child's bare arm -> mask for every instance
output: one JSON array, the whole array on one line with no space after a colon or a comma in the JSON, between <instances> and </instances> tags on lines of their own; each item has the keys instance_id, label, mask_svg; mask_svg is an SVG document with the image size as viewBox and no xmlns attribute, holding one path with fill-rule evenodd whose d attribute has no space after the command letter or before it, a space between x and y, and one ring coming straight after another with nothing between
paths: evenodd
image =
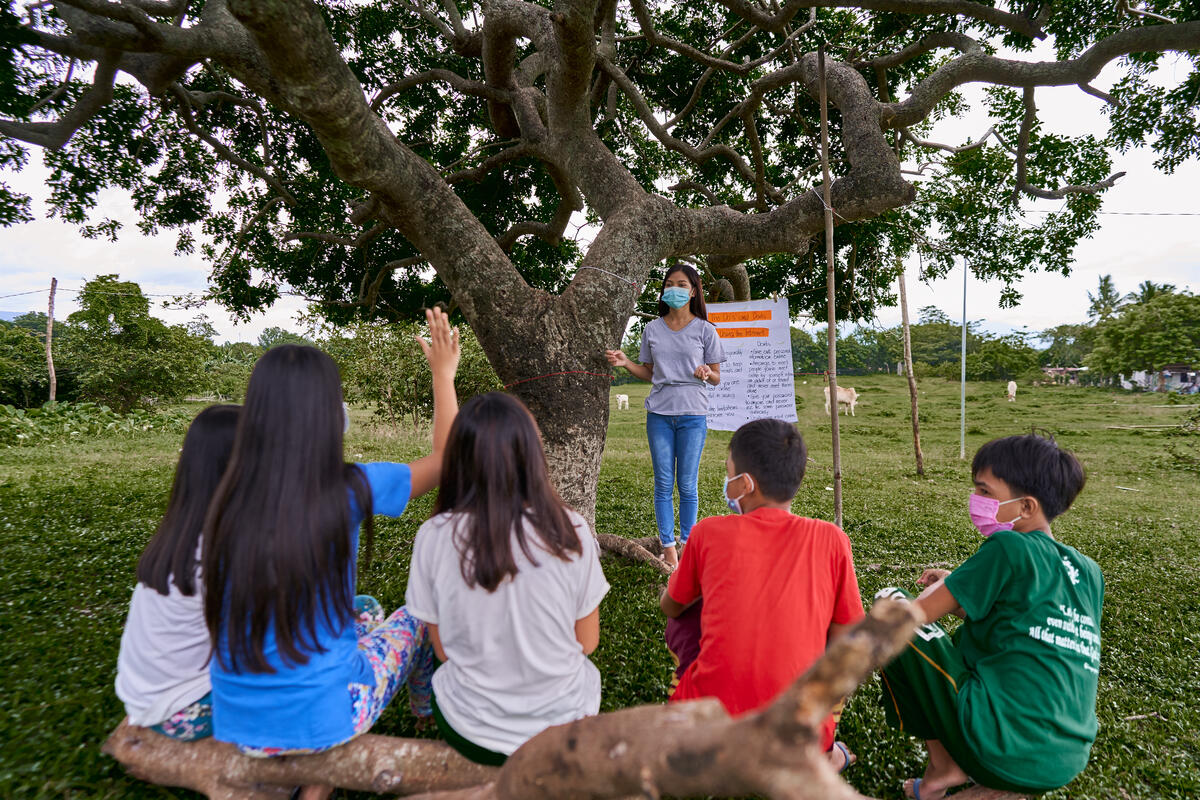
<instances>
[{"instance_id":1,"label":"child's bare arm","mask_svg":"<svg viewBox=\"0 0 1200 800\"><path fill-rule=\"evenodd\" d=\"M926 622L934 622L944 616L951 614L961 617L965 617L964 611L946 586L943 578L938 580L923 591L914 602L922 610Z\"/></svg>"},{"instance_id":2,"label":"child's bare arm","mask_svg":"<svg viewBox=\"0 0 1200 800\"><path fill-rule=\"evenodd\" d=\"M411 496L415 498L436 487L440 478L442 463L442 455L452 424L457 412L457 401L454 380L459 360L460 350L458 331L451 328L448 318L438 307L425 311L430 331L430 340L417 339L429 363L433 376L434 409L433 422L433 450L431 454L411 462L412 481Z\"/></svg>"},{"instance_id":3,"label":"child's bare arm","mask_svg":"<svg viewBox=\"0 0 1200 800\"><path fill-rule=\"evenodd\" d=\"M701 598L697 598L690 603L686 604L682 604L672 598L669 593L668 588L664 587L660 596L660 607L666 617L674 619L678 617L688 608L698 602Z\"/></svg>"}]
</instances>

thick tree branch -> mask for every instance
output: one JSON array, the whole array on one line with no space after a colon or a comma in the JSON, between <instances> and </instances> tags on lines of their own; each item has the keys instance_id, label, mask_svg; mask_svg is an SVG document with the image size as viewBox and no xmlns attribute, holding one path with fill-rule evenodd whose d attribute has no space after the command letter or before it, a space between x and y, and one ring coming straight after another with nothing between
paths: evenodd
<instances>
[{"instance_id":1,"label":"thick tree branch","mask_svg":"<svg viewBox=\"0 0 1200 800\"><path fill-rule=\"evenodd\" d=\"M768 30L777 30L791 21L800 10L807 8L848 8L918 15L953 15L974 19L1014 31L1032 38L1044 38L1045 34L1035 22L1023 16L965 0L791 0L781 7L774 5L777 13L771 14L761 6L752 3L748 0L718 0L722 5L758 27Z\"/></svg>"},{"instance_id":2,"label":"thick tree branch","mask_svg":"<svg viewBox=\"0 0 1200 800\"><path fill-rule=\"evenodd\" d=\"M981 52L967 53L941 66L916 86L908 98L901 102L884 105L882 122L889 127L907 127L925 118L945 95L960 85L973 82L982 82L1015 87L1057 86L1070 85L1087 86L1111 60L1137 52L1190 51L1200 49L1200 20L1169 25L1148 25L1119 32L1096 43L1075 59L1058 62L1025 62L995 57Z\"/></svg>"},{"instance_id":3,"label":"thick tree branch","mask_svg":"<svg viewBox=\"0 0 1200 800\"><path fill-rule=\"evenodd\" d=\"M1088 185L1067 185L1054 190L1047 190L1032 186L1027 181L1027 157L1032 131L1037 119L1037 112L1035 100L1035 90L1031 87L1026 87L1023 96L1025 111L1020 129L1016 151L1016 176L1013 200L1022 192L1030 196L1043 199L1062 199L1071 194L1094 194L1110 187L1126 173L1116 173L1097 183Z\"/></svg>"},{"instance_id":4,"label":"thick tree branch","mask_svg":"<svg viewBox=\"0 0 1200 800\"><path fill-rule=\"evenodd\" d=\"M228 162L263 180L281 197L290 205L294 205L296 201L295 197L279 179L266 170L239 156L221 141L198 125L193 114L189 93L177 84L173 84L170 89L171 94L176 98L179 114L186 128L196 137L210 146L217 155Z\"/></svg>"},{"instance_id":5,"label":"thick tree branch","mask_svg":"<svg viewBox=\"0 0 1200 800\"><path fill-rule=\"evenodd\" d=\"M993 125L977 139L964 145L955 146L916 138L907 127L899 130L901 137L919 147L942 150L953 154L957 154L979 148L985 144L988 138L995 136L999 141L1000 139L995 127Z\"/></svg>"},{"instance_id":6,"label":"thick tree branch","mask_svg":"<svg viewBox=\"0 0 1200 800\"><path fill-rule=\"evenodd\" d=\"M53 150L57 150L64 146L74 133L87 123L112 100L119 54L109 52L97 63L91 87L83 93L73 107L55 122L20 122L0 119L0 133L16 139Z\"/></svg>"},{"instance_id":7,"label":"thick tree branch","mask_svg":"<svg viewBox=\"0 0 1200 800\"><path fill-rule=\"evenodd\" d=\"M645 39L650 46L662 46L711 69L726 71L740 75L745 75L779 57L797 37L815 25L816 21L816 8L812 8L809 20L789 33L785 33L783 42L765 55L753 60L738 62L729 61L725 57L743 43L753 37L758 31L758 27L753 27L738 40L728 46L720 56L711 56L695 47L659 33L655 28L652 15L644 0L631 0L631 5ZM666 126L672 127L673 123Z\"/></svg>"},{"instance_id":8,"label":"thick tree branch","mask_svg":"<svg viewBox=\"0 0 1200 800\"><path fill-rule=\"evenodd\" d=\"M659 120L641 93L621 69L606 59L598 59L598 64L603 71L609 75L630 101L639 117L648 130L665 146L683 155L696 164L701 164L718 157L728 160L740 176L752 187L756 182L756 174L754 168L735 150L726 144L708 145L698 148L672 135Z\"/></svg>"},{"instance_id":9,"label":"thick tree branch","mask_svg":"<svg viewBox=\"0 0 1200 800\"><path fill-rule=\"evenodd\" d=\"M903 64L921 55L943 47L952 47L964 53L982 52L982 48L976 40L962 33L951 31L932 34L903 48L897 52L859 63L859 68L888 69Z\"/></svg>"},{"instance_id":10,"label":"thick tree branch","mask_svg":"<svg viewBox=\"0 0 1200 800\"><path fill-rule=\"evenodd\" d=\"M274 84L255 88L308 123L322 144L338 177L374 196L380 205L380 217L397 228L432 264L454 294L481 338L504 335L517 308L525 306L533 293L486 229L430 164L399 142L364 99L361 86L344 62L316 7L302 0L231 0L230 9L253 37L274 77ZM239 63L228 66L237 74Z\"/></svg>"},{"instance_id":11,"label":"thick tree branch","mask_svg":"<svg viewBox=\"0 0 1200 800\"><path fill-rule=\"evenodd\" d=\"M390 98L417 85L434 82L444 82L462 93L484 98L495 103L508 103L511 99L510 92L476 81L465 78L450 70L436 69L404 77L400 80L382 87L376 96L370 101L370 107L376 111Z\"/></svg>"}]
</instances>

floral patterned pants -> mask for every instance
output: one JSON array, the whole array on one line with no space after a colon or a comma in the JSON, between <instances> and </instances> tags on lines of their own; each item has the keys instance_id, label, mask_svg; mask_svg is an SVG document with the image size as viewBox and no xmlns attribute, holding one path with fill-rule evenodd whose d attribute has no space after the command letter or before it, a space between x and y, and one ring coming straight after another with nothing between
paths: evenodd
<instances>
[{"instance_id":1,"label":"floral patterned pants","mask_svg":"<svg viewBox=\"0 0 1200 800\"><path fill-rule=\"evenodd\" d=\"M375 598L365 595L355 597L357 617L355 624L359 649L365 653L374 671L375 684L349 683L354 733L347 741L369 730L403 684L408 683L411 710L419 717L431 717L432 681L436 661L425 624L410 615L403 606L386 619L383 607ZM238 746L242 753L255 757L310 754L331 749L345 742L339 742L328 746L308 749L292 749Z\"/></svg>"}]
</instances>

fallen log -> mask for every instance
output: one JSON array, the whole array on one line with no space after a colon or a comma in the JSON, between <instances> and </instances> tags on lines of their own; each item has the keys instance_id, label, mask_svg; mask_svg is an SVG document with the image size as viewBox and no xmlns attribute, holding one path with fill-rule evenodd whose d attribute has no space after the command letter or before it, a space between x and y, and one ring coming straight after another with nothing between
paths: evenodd
<instances>
[{"instance_id":1,"label":"fallen log","mask_svg":"<svg viewBox=\"0 0 1200 800\"><path fill-rule=\"evenodd\" d=\"M209 738L193 742L180 742L146 728L134 726L123 720L103 744L101 751L122 763L132 776L151 783L187 788L201 793L213 800L274 800L287 797L293 787L306 784L336 786L353 790L402 795L480 785L492 779L497 770L468 761L443 742L366 734L332 750L314 755L254 758L240 754L233 745Z\"/></svg>"},{"instance_id":2,"label":"fallen log","mask_svg":"<svg viewBox=\"0 0 1200 800\"><path fill-rule=\"evenodd\" d=\"M194 789L214 800L279 800L298 784L314 784L433 800L598 800L633 797L757 795L782 800L861 800L861 796L840 778L821 749L821 724L834 705L907 644L918 622L912 604L880 600L865 620L832 644L824 656L763 711L732 719L716 699L674 704L643 706L599 715L548 729L521 746L500 769L469 763L444 743L367 734L322 754L264 759L247 758L230 745L210 739L186 744L123 722L109 737L102 751L120 761L133 775L149 782ZM955 796L963 800L1012 800L1018 796L976 786Z\"/></svg>"}]
</instances>

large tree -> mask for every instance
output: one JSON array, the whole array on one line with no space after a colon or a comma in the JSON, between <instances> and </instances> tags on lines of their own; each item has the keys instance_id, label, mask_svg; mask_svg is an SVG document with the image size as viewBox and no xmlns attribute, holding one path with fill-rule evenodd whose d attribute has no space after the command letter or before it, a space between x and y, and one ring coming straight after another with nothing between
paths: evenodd
<instances>
[{"instance_id":1,"label":"large tree","mask_svg":"<svg viewBox=\"0 0 1200 800\"><path fill-rule=\"evenodd\" d=\"M979 276L1013 281L1026 269L1069 270L1071 246L1095 229L1098 193L1114 182L1106 149L1151 143L1168 171L1199 149L1194 120L1200 28L1196 0L1149 0L1138 7L1109 0L1014 0L999 7L969 0L714 0L679 2L596 0L440 0L52 0L0 6L0 168L18 168L32 145L44 148L51 171L51 209L92 236L115 236L120 223L96 212L97 190L113 185L129 190L146 231L177 228L182 251L201 246L211 258L213 295L237 311L258 308L288 289L316 299L329 317L402 317L422 303L448 299L473 327L501 379L529 404L542 426L556 479L566 500L589 512L593 503L608 409L605 349L617 346L657 264L668 258L695 258L727 296L746 297L754 276L759 291L795 291L810 311L823 314L819 257L807 247L824 222L817 167L818 44L826 43L841 317L862 317L889 300L896 258L920 250L933 273L965 253ZM1112 134L1071 139L1041 130L1037 112L1038 89L1073 85L1107 103ZM958 88L984 82L992 125L974 143L927 142L932 120L964 111ZM0 224L29 218L29 200L0 183ZM1062 207L1031 226L1020 214L1021 198L1058 198ZM1170 51L1186 54L1182 80L1167 88L1152 75ZM1114 60L1122 76L1108 94L1089 83ZM596 235L581 246L568 233L572 218L591 222ZM1022 59L1043 38L1052 43L1053 61Z\"/></svg>"}]
</instances>

